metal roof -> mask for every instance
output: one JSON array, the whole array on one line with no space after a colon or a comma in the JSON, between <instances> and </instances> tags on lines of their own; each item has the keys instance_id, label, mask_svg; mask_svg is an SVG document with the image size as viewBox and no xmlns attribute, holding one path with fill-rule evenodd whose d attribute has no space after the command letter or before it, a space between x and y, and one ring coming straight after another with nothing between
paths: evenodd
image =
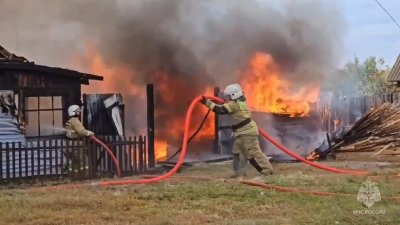
<instances>
[{"instance_id":1,"label":"metal roof","mask_svg":"<svg viewBox=\"0 0 400 225\"><path fill-rule=\"evenodd\" d=\"M41 65L37 65L33 62L29 62L26 58L18 56L9 52L0 45L0 70L15 70L35 72L45 73L45 74L62 76L78 78L80 79L82 84L88 84L90 80L98 80L102 81L103 77L101 76L90 74L62 68L54 67L50 67Z\"/></svg>"},{"instance_id":2,"label":"metal roof","mask_svg":"<svg viewBox=\"0 0 400 225\"><path fill-rule=\"evenodd\" d=\"M400 53L399 55L389 74L387 80L387 82L399 82L400 80Z\"/></svg>"}]
</instances>

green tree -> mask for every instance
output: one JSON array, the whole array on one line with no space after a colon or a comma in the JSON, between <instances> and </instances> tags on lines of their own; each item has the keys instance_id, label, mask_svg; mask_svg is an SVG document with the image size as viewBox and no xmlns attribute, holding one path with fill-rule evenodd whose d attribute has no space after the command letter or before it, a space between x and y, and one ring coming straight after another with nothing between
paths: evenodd
<instances>
[{"instance_id":1,"label":"green tree","mask_svg":"<svg viewBox=\"0 0 400 225\"><path fill-rule=\"evenodd\" d=\"M351 61L346 64L343 71L348 81L352 83L358 94L363 95L372 95L386 93L390 90L389 89L385 81L387 76L389 72L389 66L385 65L385 61L381 58L381 59L371 56L366 59L362 63L356 56L353 61Z\"/></svg>"}]
</instances>

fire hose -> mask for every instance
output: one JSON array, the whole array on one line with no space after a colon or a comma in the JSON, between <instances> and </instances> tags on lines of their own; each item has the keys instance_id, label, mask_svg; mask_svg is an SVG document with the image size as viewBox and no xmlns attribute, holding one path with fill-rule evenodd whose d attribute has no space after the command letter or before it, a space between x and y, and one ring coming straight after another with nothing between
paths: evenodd
<instances>
[{"instance_id":1,"label":"fire hose","mask_svg":"<svg viewBox=\"0 0 400 225\"><path fill-rule=\"evenodd\" d=\"M103 142L93 135L94 136L90 136L90 139L94 141L96 143L103 147L107 153L111 158L113 161L116 168L117 174L118 177L122 177L120 169L119 163L112 151L109 149L107 145L103 143Z\"/></svg>"},{"instance_id":2,"label":"fire hose","mask_svg":"<svg viewBox=\"0 0 400 225\"><path fill-rule=\"evenodd\" d=\"M190 143L193 139L200 131L204 125L211 111L212 110L208 110L206 114L200 124L196 131L192 134L188 140L188 143ZM182 151L182 146L180 146L171 156L164 161L165 162L170 162L176 155Z\"/></svg>"},{"instance_id":3,"label":"fire hose","mask_svg":"<svg viewBox=\"0 0 400 225\"><path fill-rule=\"evenodd\" d=\"M193 110L196 104L200 102L203 96L197 96L191 103L186 113L184 128L184 133L182 143L182 151L175 166L169 171L165 174L155 177L149 179L117 180L103 181L87 184L61 185L48 188L46 189L51 189L74 188L84 186L114 186L118 185L141 184L146 184L155 183L168 178L175 174L178 170L182 164L186 154L188 141L190 122ZM321 169L331 172L347 174L358 175L360 176L368 174L368 171L344 170L326 166L313 162L307 160L286 148L267 135L264 131L260 130L261 135L265 137L275 145L281 150L287 154L307 164L315 167ZM207 96L205 97L213 100L218 103L222 103L225 102L221 99L213 96Z\"/></svg>"},{"instance_id":4,"label":"fire hose","mask_svg":"<svg viewBox=\"0 0 400 225\"><path fill-rule=\"evenodd\" d=\"M339 169L332 167L330 167L320 164L307 160L288 149L279 143L271 137L264 131L260 129L259 130L260 134L269 141L277 147L282 151L288 155L300 161L317 168L331 172L347 174L357 175L361 176L366 175L370 172L367 171L357 170L347 170ZM206 97L209 98L219 103L225 102L221 99L216 97L210 96Z\"/></svg>"}]
</instances>

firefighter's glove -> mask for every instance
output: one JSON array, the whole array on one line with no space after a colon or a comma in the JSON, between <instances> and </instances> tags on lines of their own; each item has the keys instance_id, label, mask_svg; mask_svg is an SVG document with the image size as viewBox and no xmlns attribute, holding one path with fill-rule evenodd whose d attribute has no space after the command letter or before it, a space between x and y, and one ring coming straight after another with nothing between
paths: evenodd
<instances>
[{"instance_id":1,"label":"firefighter's glove","mask_svg":"<svg viewBox=\"0 0 400 225\"><path fill-rule=\"evenodd\" d=\"M88 135L86 136L94 136L94 133L92 131L88 131Z\"/></svg>"}]
</instances>

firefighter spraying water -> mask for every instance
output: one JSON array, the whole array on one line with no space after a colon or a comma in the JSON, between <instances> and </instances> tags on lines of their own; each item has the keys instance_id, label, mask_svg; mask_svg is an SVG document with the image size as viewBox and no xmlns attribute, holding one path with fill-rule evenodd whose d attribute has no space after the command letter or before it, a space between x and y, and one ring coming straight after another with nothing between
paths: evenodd
<instances>
[{"instance_id":1,"label":"firefighter spraying water","mask_svg":"<svg viewBox=\"0 0 400 225\"><path fill-rule=\"evenodd\" d=\"M69 119L66 123L66 136L70 138L75 138L88 136L93 136L94 134L92 131L86 130L80 121L79 118L81 114L81 110L79 106L77 105L71 105L68 109L68 113Z\"/></svg>"},{"instance_id":2,"label":"firefighter spraying water","mask_svg":"<svg viewBox=\"0 0 400 225\"><path fill-rule=\"evenodd\" d=\"M84 127L79 119L81 115L81 108L77 105L71 105L68 109L68 113L69 119L66 123L65 127L66 131L66 136L71 139L74 139L84 137L88 137L97 144L103 147L104 149L113 161L116 171L117 176L121 178L121 173L119 163L115 156L108 146L106 145L100 140L96 138L94 132L88 130ZM74 165L79 165L83 163L79 159L85 158L81 155L85 153L84 152L77 150L72 152L72 154L67 154L67 157L71 160ZM80 168L83 169L89 169L87 168Z\"/></svg>"},{"instance_id":3,"label":"firefighter spraying water","mask_svg":"<svg viewBox=\"0 0 400 225\"><path fill-rule=\"evenodd\" d=\"M261 150L258 139L259 133L257 125L251 118L251 113L248 108L246 102L246 98L239 84L232 84L225 87L224 94L229 97L229 102L222 104L217 104L211 100L203 96L203 97L201 102L217 114L227 114L231 118L234 139L233 152L233 170L234 172L233 177L239 177L244 176L247 164L247 161L263 175L271 175L273 172L271 165L267 157Z\"/></svg>"}]
</instances>

